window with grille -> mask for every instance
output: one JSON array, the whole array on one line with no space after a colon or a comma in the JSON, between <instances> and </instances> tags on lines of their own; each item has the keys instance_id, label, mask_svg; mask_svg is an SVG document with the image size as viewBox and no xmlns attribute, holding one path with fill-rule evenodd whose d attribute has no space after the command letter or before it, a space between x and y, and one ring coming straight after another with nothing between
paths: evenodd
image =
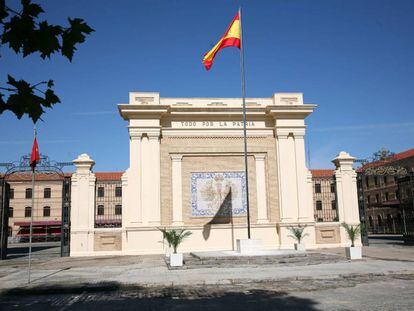
<instances>
[{"instance_id":1,"label":"window with grille","mask_svg":"<svg viewBox=\"0 0 414 311\"><path fill-rule=\"evenodd\" d=\"M332 210L336 210L336 202L334 199L331 203L331 206Z\"/></svg>"},{"instance_id":2,"label":"window with grille","mask_svg":"<svg viewBox=\"0 0 414 311\"><path fill-rule=\"evenodd\" d=\"M44 191L44 198L51 198L51 188L45 188Z\"/></svg>"},{"instance_id":3,"label":"window with grille","mask_svg":"<svg viewBox=\"0 0 414 311\"><path fill-rule=\"evenodd\" d=\"M118 186L115 188L115 196L118 197L122 197L122 187Z\"/></svg>"},{"instance_id":4,"label":"window with grille","mask_svg":"<svg viewBox=\"0 0 414 311\"><path fill-rule=\"evenodd\" d=\"M31 199L32 197L32 188L26 188L25 194L25 198L27 199Z\"/></svg>"},{"instance_id":5,"label":"window with grille","mask_svg":"<svg viewBox=\"0 0 414 311\"><path fill-rule=\"evenodd\" d=\"M122 215L122 205L116 205L115 208L115 215Z\"/></svg>"},{"instance_id":6,"label":"window with grille","mask_svg":"<svg viewBox=\"0 0 414 311\"><path fill-rule=\"evenodd\" d=\"M321 184L317 183L319 184L315 184L315 193L321 193Z\"/></svg>"},{"instance_id":7,"label":"window with grille","mask_svg":"<svg viewBox=\"0 0 414 311\"><path fill-rule=\"evenodd\" d=\"M14 215L14 211L13 207L9 207L9 217L11 218L15 217L12 215Z\"/></svg>"},{"instance_id":8,"label":"window with grille","mask_svg":"<svg viewBox=\"0 0 414 311\"><path fill-rule=\"evenodd\" d=\"M316 210L322 210L322 201L318 200L317 202L316 200Z\"/></svg>"},{"instance_id":9,"label":"window with grille","mask_svg":"<svg viewBox=\"0 0 414 311\"><path fill-rule=\"evenodd\" d=\"M31 207L25 207L25 217L31 217Z\"/></svg>"},{"instance_id":10,"label":"window with grille","mask_svg":"<svg viewBox=\"0 0 414 311\"><path fill-rule=\"evenodd\" d=\"M49 206L45 206L44 208L43 206L43 216L46 217L50 217L50 208Z\"/></svg>"},{"instance_id":11,"label":"window with grille","mask_svg":"<svg viewBox=\"0 0 414 311\"><path fill-rule=\"evenodd\" d=\"M97 211L97 215L104 215L104 205L98 205Z\"/></svg>"},{"instance_id":12,"label":"window with grille","mask_svg":"<svg viewBox=\"0 0 414 311\"><path fill-rule=\"evenodd\" d=\"M98 197L104 197L104 187L98 187Z\"/></svg>"}]
</instances>

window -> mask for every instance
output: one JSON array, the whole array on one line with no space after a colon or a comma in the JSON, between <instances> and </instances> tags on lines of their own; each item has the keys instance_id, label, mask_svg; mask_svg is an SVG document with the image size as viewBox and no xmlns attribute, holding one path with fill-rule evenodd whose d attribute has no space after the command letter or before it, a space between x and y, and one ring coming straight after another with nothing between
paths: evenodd
<instances>
[{"instance_id":1,"label":"window","mask_svg":"<svg viewBox=\"0 0 414 311\"><path fill-rule=\"evenodd\" d=\"M45 206L44 208L43 206L43 216L46 217L50 217L50 208L49 206Z\"/></svg>"},{"instance_id":2,"label":"window","mask_svg":"<svg viewBox=\"0 0 414 311\"><path fill-rule=\"evenodd\" d=\"M335 193L336 187L335 189L335 185L333 182L330 186L330 189L331 193Z\"/></svg>"},{"instance_id":3,"label":"window","mask_svg":"<svg viewBox=\"0 0 414 311\"><path fill-rule=\"evenodd\" d=\"M322 201L318 200L317 202L316 200L316 210L322 210Z\"/></svg>"},{"instance_id":4,"label":"window","mask_svg":"<svg viewBox=\"0 0 414 311\"><path fill-rule=\"evenodd\" d=\"M387 176L384 175L383 178L383 183L386 184L387 184Z\"/></svg>"},{"instance_id":5,"label":"window","mask_svg":"<svg viewBox=\"0 0 414 311\"><path fill-rule=\"evenodd\" d=\"M115 208L115 215L122 215L122 205L116 205Z\"/></svg>"},{"instance_id":6,"label":"window","mask_svg":"<svg viewBox=\"0 0 414 311\"><path fill-rule=\"evenodd\" d=\"M374 182L375 186L378 186L378 178L376 175L374 178Z\"/></svg>"},{"instance_id":7,"label":"window","mask_svg":"<svg viewBox=\"0 0 414 311\"><path fill-rule=\"evenodd\" d=\"M375 196L376 200L376 204L377 203L381 202L379 194L376 194Z\"/></svg>"},{"instance_id":8,"label":"window","mask_svg":"<svg viewBox=\"0 0 414 311\"><path fill-rule=\"evenodd\" d=\"M51 188L44 188L44 198L51 198Z\"/></svg>"},{"instance_id":9,"label":"window","mask_svg":"<svg viewBox=\"0 0 414 311\"><path fill-rule=\"evenodd\" d=\"M8 236L12 236L12 228L10 227L8 227Z\"/></svg>"},{"instance_id":10,"label":"window","mask_svg":"<svg viewBox=\"0 0 414 311\"><path fill-rule=\"evenodd\" d=\"M389 194L387 191L385 194L385 201L389 201Z\"/></svg>"},{"instance_id":11,"label":"window","mask_svg":"<svg viewBox=\"0 0 414 311\"><path fill-rule=\"evenodd\" d=\"M97 214L98 215L104 215L104 205L98 205Z\"/></svg>"},{"instance_id":12,"label":"window","mask_svg":"<svg viewBox=\"0 0 414 311\"><path fill-rule=\"evenodd\" d=\"M406 196L409 197L410 197L411 192L410 189L411 188L406 188Z\"/></svg>"},{"instance_id":13,"label":"window","mask_svg":"<svg viewBox=\"0 0 414 311\"><path fill-rule=\"evenodd\" d=\"M370 178L366 177L365 176L366 188L369 188L369 179Z\"/></svg>"},{"instance_id":14,"label":"window","mask_svg":"<svg viewBox=\"0 0 414 311\"><path fill-rule=\"evenodd\" d=\"M315 184L315 193L321 193L321 184L319 183L317 184Z\"/></svg>"},{"instance_id":15,"label":"window","mask_svg":"<svg viewBox=\"0 0 414 311\"><path fill-rule=\"evenodd\" d=\"M378 222L378 226L382 226L382 219L380 215L378 215L377 218Z\"/></svg>"},{"instance_id":16,"label":"window","mask_svg":"<svg viewBox=\"0 0 414 311\"><path fill-rule=\"evenodd\" d=\"M98 187L98 197L104 197L104 187Z\"/></svg>"},{"instance_id":17,"label":"window","mask_svg":"<svg viewBox=\"0 0 414 311\"><path fill-rule=\"evenodd\" d=\"M118 186L115 188L115 196L118 197L122 197L122 187Z\"/></svg>"},{"instance_id":18,"label":"window","mask_svg":"<svg viewBox=\"0 0 414 311\"><path fill-rule=\"evenodd\" d=\"M9 218L13 218L14 211L13 207L9 207Z\"/></svg>"},{"instance_id":19,"label":"window","mask_svg":"<svg viewBox=\"0 0 414 311\"><path fill-rule=\"evenodd\" d=\"M12 188L10 188L9 194L9 198L12 199L14 199L14 189Z\"/></svg>"},{"instance_id":20,"label":"window","mask_svg":"<svg viewBox=\"0 0 414 311\"><path fill-rule=\"evenodd\" d=\"M32 188L26 188L25 197L27 199L31 199L32 197Z\"/></svg>"},{"instance_id":21,"label":"window","mask_svg":"<svg viewBox=\"0 0 414 311\"><path fill-rule=\"evenodd\" d=\"M25 207L25 217L31 217L31 207Z\"/></svg>"},{"instance_id":22,"label":"window","mask_svg":"<svg viewBox=\"0 0 414 311\"><path fill-rule=\"evenodd\" d=\"M331 202L331 206L332 210L336 210L336 201L334 200L332 201Z\"/></svg>"}]
</instances>

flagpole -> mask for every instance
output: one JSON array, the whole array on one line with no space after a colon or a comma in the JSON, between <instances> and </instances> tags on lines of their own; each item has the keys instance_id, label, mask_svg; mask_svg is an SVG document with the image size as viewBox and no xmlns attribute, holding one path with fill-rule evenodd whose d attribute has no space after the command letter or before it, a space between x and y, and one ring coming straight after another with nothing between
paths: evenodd
<instances>
[{"instance_id":1,"label":"flagpole","mask_svg":"<svg viewBox=\"0 0 414 311\"><path fill-rule=\"evenodd\" d=\"M30 225L29 242L29 258L28 277L28 283L32 282L31 281L31 263L32 243L33 223L34 206L35 188L35 166L33 166L32 171L32 200ZM36 126L34 126L34 137L36 140Z\"/></svg>"},{"instance_id":2,"label":"flagpole","mask_svg":"<svg viewBox=\"0 0 414 311\"><path fill-rule=\"evenodd\" d=\"M244 61L244 46L243 42L242 23L241 7L239 7L239 11L240 33L240 56L241 78L242 99L243 109L243 123L244 145L244 157L245 171L246 193L247 217L247 225L248 239L252 238L251 237L250 231L250 219L249 196L248 173L247 145L247 126L245 94L245 84Z\"/></svg>"}]
</instances>

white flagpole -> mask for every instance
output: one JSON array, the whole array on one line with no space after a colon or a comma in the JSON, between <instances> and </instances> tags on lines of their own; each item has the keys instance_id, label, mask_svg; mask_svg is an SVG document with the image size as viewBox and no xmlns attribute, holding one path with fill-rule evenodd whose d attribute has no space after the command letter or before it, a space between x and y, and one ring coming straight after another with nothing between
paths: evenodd
<instances>
[{"instance_id":1,"label":"white flagpole","mask_svg":"<svg viewBox=\"0 0 414 311\"><path fill-rule=\"evenodd\" d=\"M31 263L32 243L33 223L34 206L35 188L35 167L33 167L32 172L32 198L31 215L30 224L29 243L29 258L28 277L28 283L32 282L31 281ZM34 127L34 138L36 138L36 127Z\"/></svg>"},{"instance_id":2,"label":"white flagpole","mask_svg":"<svg viewBox=\"0 0 414 311\"><path fill-rule=\"evenodd\" d=\"M241 7L239 7L239 14L240 36L240 56L241 78L242 97L243 109L243 122L244 144L244 157L245 171L246 193L247 217L247 221L248 239L252 238L251 237L250 230L250 219L249 196L248 173L247 145L247 130L246 113L245 90L245 84L244 61L244 46L243 42L242 23Z\"/></svg>"}]
</instances>

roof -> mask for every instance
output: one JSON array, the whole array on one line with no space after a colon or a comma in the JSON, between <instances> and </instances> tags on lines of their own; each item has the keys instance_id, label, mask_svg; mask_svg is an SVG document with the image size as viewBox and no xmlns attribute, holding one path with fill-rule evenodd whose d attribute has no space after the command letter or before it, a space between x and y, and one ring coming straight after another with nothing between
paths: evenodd
<instances>
[{"instance_id":1,"label":"roof","mask_svg":"<svg viewBox=\"0 0 414 311\"><path fill-rule=\"evenodd\" d=\"M94 172L95 175L98 181L105 181L120 180L122 176L123 172Z\"/></svg>"},{"instance_id":2,"label":"roof","mask_svg":"<svg viewBox=\"0 0 414 311\"><path fill-rule=\"evenodd\" d=\"M391 163L397 161L405 159L412 157L414 157L414 147L413 149L409 149L405 151L395 154L383 160L376 161L374 162L368 163L357 169L357 172L362 172L366 169L371 167L375 167Z\"/></svg>"},{"instance_id":3,"label":"roof","mask_svg":"<svg viewBox=\"0 0 414 311\"><path fill-rule=\"evenodd\" d=\"M334 170L332 169L312 169L310 170L313 177L332 177L334 173Z\"/></svg>"}]
</instances>

